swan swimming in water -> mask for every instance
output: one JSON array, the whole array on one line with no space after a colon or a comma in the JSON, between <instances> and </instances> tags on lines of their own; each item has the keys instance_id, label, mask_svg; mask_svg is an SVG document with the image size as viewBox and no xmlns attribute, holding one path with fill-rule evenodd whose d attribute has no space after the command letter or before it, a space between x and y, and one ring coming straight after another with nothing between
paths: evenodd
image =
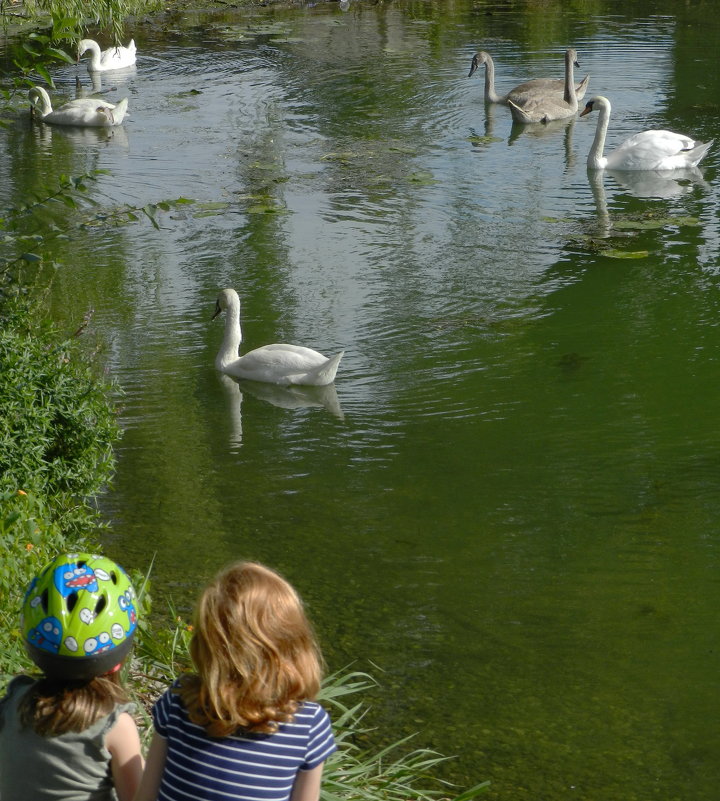
<instances>
[{"instance_id":1,"label":"swan swimming in water","mask_svg":"<svg viewBox=\"0 0 720 801\"><path fill-rule=\"evenodd\" d=\"M77 59L79 60L85 52L90 51L91 57L87 65L88 72L95 72L122 69L134 65L136 61L136 46L132 38L126 47L117 45L102 52L98 43L90 39L84 39L79 42Z\"/></svg>"},{"instance_id":2,"label":"swan swimming in water","mask_svg":"<svg viewBox=\"0 0 720 801\"><path fill-rule=\"evenodd\" d=\"M123 98L118 104L113 104L98 98L79 98L69 101L53 110L50 98L44 87L36 86L29 90L29 98L31 102L31 113L46 123L60 125L91 127L109 127L121 124L127 112L128 98Z\"/></svg>"},{"instance_id":3,"label":"swan swimming in water","mask_svg":"<svg viewBox=\"0 0 720 801\"><path fill-rule=\"evenodd\" d=\"M665 130L649 130L634 135L623 142L606 156L602 155L610 117L611 107L610 101L602 96L597 96L588 101L580 115L582 117L596 109L599 113L594 140L588 156L587 165L589 169L602 169L606 168L624 171L647 170L668 170L688 168L696 166L706 154L714 140L705 143L699 142L687 136Z\"/></svg>"},{"instance_id":4,"label":"swan swimming in water","mask_svg":"<svg viewBox=\"0 0 720 801\"><path fill-rule=\"evenodd\" d=\"M515 87L506 95L497 95L494 83L494 63L490 54L484 51L480 51L473 56L468 77L472 76L481 64L485 64L485 100L490 103L508 104L509 99L517 104L524 102L531 95L539 93L544 94L554 93L560 96L564 96L565 86L565 79L539 78L530 80ZM587 75L576 87L576 95L579 100L584 96L591 76Z\"/></svg>"},{"instance_id":5,"label":"swan swimming in water","mask_svg":"<svg viewBox=\"0 0 720 801\"><path fill-rule=\"evenodd\" d=\"M224 289L219 294L213 319L224 311L226 316L223 342L215 360L216 369L226 374L254 381L283 385L299 385L326 386L333 382L344 350L329 358L314 350L305 347L286 344L272 344L260 347L239 357L239 349L242 339L240 320L240 299L235 289Z\"/></svg>"},{"instance_id":6,"label":"swan swimming in water","mask_svg":"<svg viewBox=\"0 0 720 801\"><path fill-rule=\"evenodd\" d=\"M566 51L565 58L565 70L564 93L561 97L558 92L546 90L526 95L515 102L509 98L508 103L514 120L523 124L540 122L545 123L555 120L564 119L576 116L578 108L578 102L574 78L574 66L578 66L576 50L571 48Z\"/></svg>"}]
</instances>

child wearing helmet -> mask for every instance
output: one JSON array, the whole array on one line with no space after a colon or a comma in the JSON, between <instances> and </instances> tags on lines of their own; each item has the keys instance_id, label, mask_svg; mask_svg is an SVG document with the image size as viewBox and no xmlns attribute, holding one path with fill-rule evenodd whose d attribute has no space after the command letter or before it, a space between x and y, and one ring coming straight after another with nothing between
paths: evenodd
<instances>
[{"instance_id":1,"label":"child wearing helmet","mask_svg":"<svg viewBox=\"0 0 720 801\"><path fill-rule=\"evenodd\" d=\"M22 611L22 628L27 652L43 673L40 678L22 675L12 680L0 705L0 800L5 801L34 801L49 798L77 801L132 801L142 775L143 763L137 726L129 713L133 709L119 681L119 667L130 652L137 625L134 591L125 570L108 558L84 553L59 555L34 578L26 591Z\"/></svg>"},{"instance_id":2,"label":"child wearing helmet","mask_svg":"<svg viewBox=\"0 0 720 801\"><path fill-rule=\"evenodd\" d=\"M275 572L257 563L241 562L224 569L203 592L196 608L190 650L195 672L181 677L157 702L153 709L154 731L139 792L134 801L184 801L201 798L210 801L261 801L272 797L276 801L318 801L324 760L336 749L328 714L314 699L321 681L321 656L299 597L290 584Z\"/></svg>"}]
</instances>

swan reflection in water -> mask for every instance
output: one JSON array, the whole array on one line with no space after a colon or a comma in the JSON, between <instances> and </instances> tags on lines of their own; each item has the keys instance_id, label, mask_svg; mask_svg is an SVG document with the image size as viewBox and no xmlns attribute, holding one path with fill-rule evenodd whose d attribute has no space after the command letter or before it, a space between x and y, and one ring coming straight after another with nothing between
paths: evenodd
<instances>
[{"instance_id":1,"label":"swan reflection in water","mask_svg":"<svg viewBox=\"0 0 720 801\"><path fill-rule=\"evenodd\" d=\"M82 78L78 73L75 77L75 94L76 98L85 98L96 94L105 95L117 91L119 86L129 83L137 74L137 69L135 65L121 69L116 69L109 73L95 72L86 72ZM105 76L106 86L107 87L103 88L103 76ZM86 79L89 85L86 86L85 81Z\"/></svg>"},{"instance_id":2,"label":"swan reflection in water","mask_svg":"<svg viewBox=\"0 0 720 801\"><path fill-rule=\"evenodd\" d=\"M49 150L54 137L60 137L60 141L69 141L76 145L84 146L103 145L125 148L129 147L127 132L124 126L92 128L86 128L75 126L62 126L34 125L32 133L34 138L44 149Z\"/></svg>"},{"instance_id":3,"label":"swan reflection in water","mask_svg":"<svg viewBox=\"0 0 720 801\"><path fill-rule=\"evenodd\" d=\"M225 374L217 374L228 398L231 424L230 444L232 449L239 448L242 444L243 433L242 424L242 410L243 392L277 407L290 410L302 408L323 408L342 421L344 417L334 384L323 386L282 386L234 378Z\"/></svg>"},{"instance_id":4,"label":"swan reflection in water","mask_svg":"<svg viewBox=\"0 0 720 801\"><path fill-rule=\"evenodd\" d=\"M508 146L512 146L520 136L539 138L547 136L560 136L560 131L563 132L563 147L565 166L566 171L572 168L576 161L576 155L573 149L573 135L576 119L574 116L568 119L554 120L547 123L541 123L529 125L513 122L508 139Z\"/></svg>"},{"instance_id":5,"label":"swan reflection in water","mask_svg":"<svg viewBox=\"0 0 720 801\"><path fill-rule=\"evenodd\" d=\"M669 199L687 194L698 188L711 189L697 166L683 169L630 171L588 169L587 173L597 212L598 227L601 235L608 236L613 226L607 204L604 181L607 176L630 194L638 198L647 199Z\"/></svg>"},{"instance_id":6,"label":"swan reflection in water","mask_svg":"<svg viewBox=\"0 0 720 801\"><path fill-rule=\"evenodd\" d=\"M513 122L508 139L508 145L513 145L520 136L540 138L547 136L559 136L560 131L564 131L563 144L565 156L565 162L567 169L575 163L576 158L572 148L573 134L576 118L572 117L568 119L553 120L549 122L529 125Z\"/></svg>"},{"instance_id":7,"label":"swan reflection in water","mask_svg":"<svg viewBox=\"0 0 720 801\"><path fill-rule=\"evenodd\" d=\"M640 198L656 198L660 199L680 196L691 192L699 186L705 189L710 188L698 167L690 167L682 169L667 170L622 171L610 170L604 172L633 195Z\"/></svg>"}]
</instances>

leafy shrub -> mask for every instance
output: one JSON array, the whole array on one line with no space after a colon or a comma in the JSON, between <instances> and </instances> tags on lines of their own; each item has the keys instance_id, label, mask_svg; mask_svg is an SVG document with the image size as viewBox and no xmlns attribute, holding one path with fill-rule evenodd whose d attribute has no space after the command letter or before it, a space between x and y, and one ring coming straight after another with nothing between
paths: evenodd
<instances>
[{"instance_id":1,"label":"leafy shrub","mask_svg":"<svg viewBox=\"0 0 720 801\"><path fill-rule=\"evenodd\" d=\"M0 310L0 491L14 492L20 489L45 499L49 510L65 533L81 533L97 523L98 516L90 501L107 485L114 467L113 443L120 438L120 430L112 403L110 385L100 378L91 358L77 337L61 337L54 326L40 318L23 298L6 298Z\"/></svg>"}]
</instances>

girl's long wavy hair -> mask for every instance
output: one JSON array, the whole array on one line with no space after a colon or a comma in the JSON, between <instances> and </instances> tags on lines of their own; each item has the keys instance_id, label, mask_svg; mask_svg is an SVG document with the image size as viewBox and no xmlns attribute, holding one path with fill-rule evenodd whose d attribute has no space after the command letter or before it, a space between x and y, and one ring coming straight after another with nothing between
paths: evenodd
<instances>
[{"instance_id":1,"label":"girl's long wavy hair","mask_svg":"<svg viewBox=\"0 0 720 801\"><path fill-rule=\"evenodd\" d=\"M223 570L203 592L196 607L190 652L196 673L182 676L177 689L191 721L203 727L210 737L223 737L237 732L271 733L277 730L280 723L291 721L301 702L315 698L320 686L322 667L321 655L311 626L304 612L302 601L289 583L274 571L255 562L239 562Z\"/></svg>"}]
</instances>

